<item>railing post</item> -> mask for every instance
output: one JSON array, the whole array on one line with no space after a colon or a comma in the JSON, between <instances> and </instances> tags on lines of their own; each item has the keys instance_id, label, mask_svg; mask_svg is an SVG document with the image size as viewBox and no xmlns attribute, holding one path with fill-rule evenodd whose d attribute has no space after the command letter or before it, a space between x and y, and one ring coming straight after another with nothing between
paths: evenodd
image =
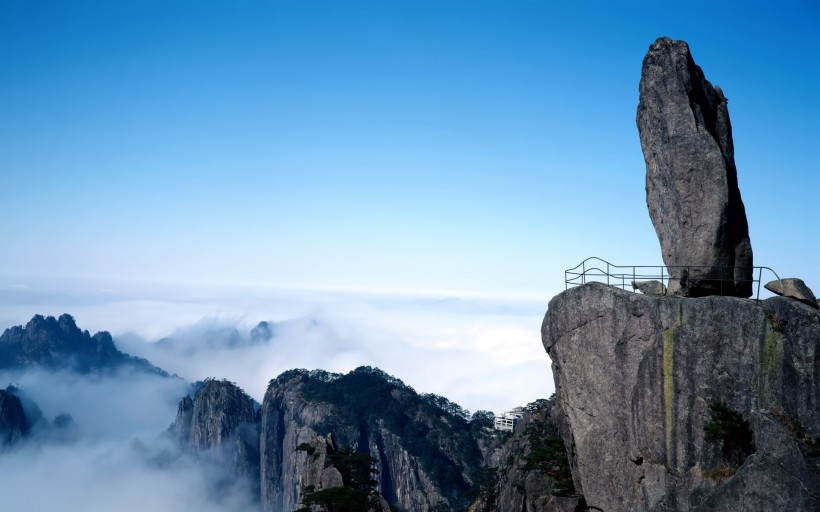
<instances>
[{"instance_id":1,"label":"railing post","mask_svg":"<svg viewBox=\"0 0 820 512\"><path fill-rule=\"evenodd\" d=\"M661 284L664 285L664 271L665 267L663 266L661 266ZM668 285L667 288L668 290Z\"/></svg>"},{"instance_id":2,"label":"railing post","mask_svg":"<svg viewBox=\"0 0 820 512\"><path fill-rule=\"evenodd\" d=\"M757 285L757 289L756 300L760 301L759 300L759 296L760 288L762 281L762 267L759 268L759 273Z\"/></svg>"},{"instance_id":3,"label":"railing post","mask_svg":"<svg viewBox=\"0 0 820 512\"><path fill-rule=\"evenodd\" d=\"M720 278L720 295L723 296L723 289L724 275L725 267L721 267Z\"/></svg>"},{"instance_id":4,"label":"railing post","mask_svg":"<svg viewBox=\"0 0 820 512\"><path fill-rule=\"evenodd\" d=\"M608 261L607 263L607 272L606 270L607 276L607 285L610 285L610 265Z\"/></svg>"}]
</instances>

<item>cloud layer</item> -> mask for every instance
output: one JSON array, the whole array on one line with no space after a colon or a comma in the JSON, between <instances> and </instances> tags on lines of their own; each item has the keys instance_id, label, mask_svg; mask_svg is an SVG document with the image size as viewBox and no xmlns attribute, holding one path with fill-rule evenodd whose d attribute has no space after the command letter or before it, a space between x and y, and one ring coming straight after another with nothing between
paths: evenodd
<instances>
[{"instance_id":1,"label":"cloud layer","mask_svg":"<svg viewBox=\"0 0 820 512\"><path fill-rule=\"evenodd\" d=\"M0 383L12 382L40 407L45 420L34 427L29 436L0 455L0 479L3 483L3 510L63 510L140 512L145 510L214 511L232 510L251 512L257 510L250 495L243 488L230 488L216 496L209 491L222 470L194 460L190 454L182 453L162 434L174 418L177 400L187 392L187 384L178 379L165 379L153 376L125 374L102 378L36 371L0 375ZM49 425L57 414L69 414L75 421L68 427L71 435L58 435L57 429Z\"/></svg>"}]
</instances>

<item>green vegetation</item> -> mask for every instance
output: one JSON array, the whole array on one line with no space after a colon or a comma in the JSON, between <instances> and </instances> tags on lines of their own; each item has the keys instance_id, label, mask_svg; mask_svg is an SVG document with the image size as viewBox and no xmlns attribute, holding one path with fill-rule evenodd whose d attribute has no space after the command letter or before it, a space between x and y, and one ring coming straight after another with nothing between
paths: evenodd
<instances>
[{"instance_id":1,"label":"green vegetation","mask_svg":"<svg viewBox=\"0 0 820 512\"><path fill-rule=\"evenodd\" d=\"M555 395L554 393L547 399L537 399L534 401L527 404L524 408L525 412L534 413L542 409L547 406L550 402L554 401Z\"/></svg>"},{"instance_id":2,"label":"green vegetation","mask_svg":"<svg viewBox=\"0 0 820 512\"><path fill-rule=\"evenodd\" d=\"M524 456L526 470L540 471L555 480L555 484L551 493L557 496L570 496L575 494L575 489L569 462L563 441L557 433L551 430L546 422L533 421L528 427L526 432L530 447L529 453Z\"/></svg>"},{"instance_id":3,"label":"green vegetation","mask_svg":"<svg viewBox=\"0 0 820 512\"><path fill-rule=\"evenodd\" d=\"M412 387L376 368L365 366L343 375L321 371L289 370L270 383L283 383L294 378L302 379L302 393L306 400L331 403L338 409L340 415L327 417L323 424L314 427L322 434L337 433L350 425L358 425L364 436L371 436L379 424L400 438L403 448L418 459L423 469L455 506L471 487L463 474L465 468L482 467L482 457L472 433L480 430L491 421L492 413L484 411L470 418L469 412L443 397L432 394L419 395Z\"/></svg>"},{"instance_id":4,"label":"green vegetation","mask_svg":"<svg viewBox=\"0 0 820 512\"><path fill-rule=\"evenodd\" d=\"M721 457L723 463L728 464L730 468L738 468L749 454L754 453L755 449L752 432L748 423L739 412L732 410L725 402L715 401L710 404L711 419L704 425L705 439L709 441L721 443Z\"/></svg>"},{"instance_id":5,"label":"green vegetation","mask_svg":"<svg viewBox=\"0 0 820 512\"><path fill-rule=\"evenodd\" d=\"M328 512L360 512L367 509L368 498L374 493L377 483L373 476L377 471L374 467L376 460L368 455L355 452L349 445L329 454L328 458L331 464L340 472L344 486L314 491L312 486L305 488L302 502L304 506L296 512L308 512L311 505L318 505L326 508ZM300 448L304 445L311 446L303 442Z\"/></svg>"},{"instance_id":6,"label":"green vegetation","mask_svg":"<svg viewBox=\"0 0 820 512\"><path fill-rule=\"evenodd\" d=\"M308 455L312 455L316 452L316 448L308 443L302 443L297 447L297 451L303 451L307 452Z\"/></svg>"},{"instance_id":7,"label":"green vegetation","mask_svg":"<svg viewBox=\"0 0 820 512\"><path fill-rule=\"evenodd\" d=\"M498 491L497 487L498 479L498 472L496 467L484 467L473 473L473 486L468 493L468 497L471 503L481 499L484 508L476 509L476 512L487 512L496 510L496 504L498 496Z\"/></svg>"},{"instance_id":8,"label":"green vegetation","mask_svg":"<svg viewBox=\"0 0 820 512\"><path fill-rule=\"evenodd\" d=\"M471 417L469 411L456 404L445 397L430 393L425 393L420 395L419 395L423 401L454 416L467 420Z\"/></svg>"}]
</instances>

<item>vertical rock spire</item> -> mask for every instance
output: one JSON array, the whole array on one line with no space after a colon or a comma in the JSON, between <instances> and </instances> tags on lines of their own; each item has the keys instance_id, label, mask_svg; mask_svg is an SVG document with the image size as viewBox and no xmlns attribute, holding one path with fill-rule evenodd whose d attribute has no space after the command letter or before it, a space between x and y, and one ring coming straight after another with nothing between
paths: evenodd
<instances>
[{"instance_id":1,"label":"vertical rock spire","mask_svg":"<svg viewBox=\"0 0 820 512\"><path fill-rule=\"evenodd\" d=\"M644 59L639 89L640 99L637 111L637 123L647 171L646 180L647 206L661 246L664 263L670 268L670 292L687 296L726 295L749 297L752 293L752 251L744 207L738 186L731 127L725 96L719 87L713 87L695 63L686 42L660 38L650 48Z\"/></svg>"}]
</instances>

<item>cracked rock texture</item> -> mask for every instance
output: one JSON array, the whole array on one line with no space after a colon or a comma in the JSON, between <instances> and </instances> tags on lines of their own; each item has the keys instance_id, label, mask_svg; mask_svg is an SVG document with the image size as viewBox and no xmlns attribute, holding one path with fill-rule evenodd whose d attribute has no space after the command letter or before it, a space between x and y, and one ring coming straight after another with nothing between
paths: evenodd
<instances>
[{"instance_id":1,"label":"cracked rock texture","mask_svg":"<svg viewBox=\"0 0 820 512\"><path fill-rule=\"evenodd\" d=\"M646 165L646 196L649 213L661 245L663 261L669 267L690 265L689 269L671 269L670 293L687 296L724 295L748 297L752 294L752 250L745 211L738 186L728 102L720 88L711 85L693 59L686 42L660 38L650 48L644 59L639 87L640 97L637 113L637 124Z\"/></svg>"},{"instance_id":2,"label":"cracked rock texture","mask_svg":"<svg viewBox=\"0 0 820 512\"><path fill-rule=\"evenodd\" d=\"M454 507L462 502L470 483L470 474L482 465L482 454L475 440L453 427L453 422L462 420L424 403L414 391L402 385L387 384L379 371L365 367L333 380L322 380L303 370L291 370L271 381L262 405L260 445L261 463L261 503L266 512L292 511L300 503L300 491L308 482L322 483L324 464L307 465L308 459L322 452L311 454L297 448L303 443L318 446L319 437L326 439L329 433L339 447L350 446L359 453L366 453L375 459L377 490L388 502L408 511L427 511L447 501ZM359 379L362 395L328 396L343 379ZM367 394L378 386L385 394L375 397ZM421 448L428 456L428 466L419 454Z\"/></svg>"},{"instance_id":3,"label":"cracked rock texture","mask_svg":"<svg viewBox=\"0 0 820 512\"><path fill-rule=\"evenodd\" d=\"M338 450L332 435L324 436L316 435L306 444L310 446L310 450L299 450L305 452L304 462L301 475L301 489L307 488L319 491L337 487L341 487L345 484L342 474L331 460L331 455ZM390 512L390 507L381 493L371 493L368 498L367 512ZM327 512L325 508L314 504L310 510L317 512ZM304 505L298 505L298 509Z\"/></svg>"},{"instance_id":4,"label":"cracked rock texture","mask_svg":"<svg viewBox=\"0 0 820 512\"><path fill-rule=\"evenodd\" d=\"M807 305L781 296L760 302L732 297L661 297L631 293L596 282L567 290L551 300L542 328L542 340L552 362L557 393L568 428L563 440L571 456L573 481L588 505L606 511L723 511L820 510L820 478L818 471L817 440L820 435L820 361L817 348L820 337L820 312ZM720 441L707 441L703 427L710 419L710 404L720 400L750 423L755 451L733 466L722 459Z\"/></svg>"},{"instance_id":5,"label":"cracked rock texture","mask_svg":"<svg viewBox=\"0 0 820 512\"><path fill-rule=\"evenodd\" d=\"M558 497L553 494L557 481L545 472L533 469L527 463L527 458L532 452L534 441L533 436L541 435L560 436L566 427L557 423L564 418L559 401L545 399L536 411L527 411L517 423L513 435L502 447L494 488L489 492L485 492L471 504L467 512L512 511L543 512L573 512L581 507L582 503L577 496Z\"/></svg>"},{"instance_id":6,"label":"cracked rock texture","mask_svg":"<svg viewBox=\"0 0 820 512\"><path fill-rule=\"evenodd\" d=\"M245 478L254 484L258 481L259 468L258 433L252 399L246 393L233 383L223 380L207 379L198 390L193 399L185 396L180 402L176 419L169 429L181 447L203 454L207 453L218 463L231 467L235 476Z\"/></svg>"}]
</instances>

